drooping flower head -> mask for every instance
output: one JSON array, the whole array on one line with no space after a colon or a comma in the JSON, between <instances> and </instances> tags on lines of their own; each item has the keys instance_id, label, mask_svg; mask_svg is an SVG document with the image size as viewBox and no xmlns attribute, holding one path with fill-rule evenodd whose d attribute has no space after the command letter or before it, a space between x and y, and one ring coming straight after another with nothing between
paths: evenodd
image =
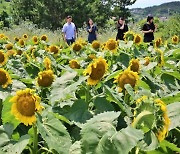
<instances>
[{"instance_id":1,"label":"drooping flower head","mask_svg":"<svg viewBox=\"0 0 180 154\"><path fill-rule=\"evenodd\" d=\"M1 66L5 65L7 61L7 57L6 53L3 52L3 50L0 50L0 66Z\"/></svg>"},{"instance_id":2,"label":"drooping flower head","mask_svg":"<svg viewBox=\"0 0 180 154\"><path fill-rule=\"evenodd\" d=\"M156 51L158 54L158 66L162 67L162 65L163 67L165 63L164 60L164 54L162 50L158 49L156 49Z\"/></svg>"},{"instance_id":3,"label":"drooping flower head","mask_svg":"<svg viewBox=\"0 0 180 154\"><path fill-rule=\"evenodd\" d=\"M43 62L45 66L46 70L50 70L51 68L51 60L47 57L45 57Z\"/></svg>"},{"instance_id":4,"label":"drooping flower head","mask_svg":"<svg viewBox=\"0 0 180 154\"><path fill-rule=\"evenodd\" d=\"M125 33L124 38L125 42L132 41L134 41L135 33L131 31L129 31Z\"/></svg>"},{"instance_id":5,"label":"drooping flower head","mask_svg":"<svg viewBox=\"0 0 180 154\"><path fill-rule=\"evenodd\" d=\"M119 91L120 92L123 90L125 85L128 84L129 84L134 88L137 83L137 82L139 78L138 74L136 73L138 72L134 72L128 69L126 70L125 71L120 73L119 75L115 77L115 79L114 83L118 83Z\"/></svg>"},{"instance_id":6,"label":"drooping flower head","mask_svg":"<svg viewBox=\"0 0 180 154\"><path fill-rule=\"evenodd\" d=\"M146 66L149 65L150 61L150 57L145 57L144 59L145 61L144 65Z\"/></svg>"},{"instance_id":7,"label":"drooping flower head","mask_svg":"<svg viewBox=\"0 0 180 154\"><path fill-rule=\"evenodd\" d=\"M5 70L1 68L0 69L0 85L2 88L6 88L8 85L12 83L11 77L10 77L9 73Z\"/></svg>"},{"instance_id":8,"label":"drooping flower head","mask_svg":"<svg viewBox=\"0 0 180 154\"><path fill-rule=\"evenodd\" d=\"M168 133L168 131L170 124L170 120L168 117L167 112L167 108L165 103L159 99L150 98L146 96L144 96L136 100L136 106L134 112L134 118L132 124L132 126L137 128L138 129L142 129L146 128L146 130L153 131L160 143L163 139L164 140ZM151 118L144 118L144 120L140 120L140 116L141 118L143 114L147 114L147 117L150 116Z\"/></svg>"},{"instance_id":9,"label":"drooping flower head","mask_svg":"<svg viewBox=\"0 0 180 154\"><path fill-rule=\"evenodd\" d=\"M9 101L13 103L11 108L11 112L16 118L17 119L26 125L26 126L31 125L36 122L36 118L35 113L41 111L42 107L40 104L40 97L36 95L32 89L26 88L28 89L22 90L17 91L15 96L13 96L11 100Z\"/></svg>"},{"instance_id":10,"label":"drooping flower head","mask_svg":"<svg viewBox=\"0 0 180 154\"><path fill-rule=\"evenodd\" d=\"M159 38L155 40L154 44L155 48L158 48L162 45L163 41L162 43L162 38Z\"/></svg>"},{"instance_id":11,"label":"drooping flower head","mask_svg":"<svg viewBox=\"0 0 180 154\"><path fill-rule=\"evenodd\" d=\"M85 69L84 74L84 75L88 75L88 77L87 81L88 85L96 85L103 77L107 70L108 66L108 63L107 65L106 60L101 57L97 59L94 59L94 61L88 65L89 66Z\"/></svg>"}]
</instances>

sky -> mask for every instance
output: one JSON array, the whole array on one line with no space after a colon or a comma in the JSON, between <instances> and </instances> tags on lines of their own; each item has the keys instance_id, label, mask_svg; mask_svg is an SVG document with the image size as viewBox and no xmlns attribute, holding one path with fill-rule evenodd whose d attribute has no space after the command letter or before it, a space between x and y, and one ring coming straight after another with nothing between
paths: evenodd
<instances>
[{"instance_id":1,"label":"sky","mask_svg":"<svg viewBox=\"0 0 180 154\"><path fill-rule=\"evenodd\" d=\"M128 7L131 8L143 8L155 5L159 5L163 3L175 1L180 1L180 0L136 0L136 2L131 6Z\"/></svg>"}]
</instances>

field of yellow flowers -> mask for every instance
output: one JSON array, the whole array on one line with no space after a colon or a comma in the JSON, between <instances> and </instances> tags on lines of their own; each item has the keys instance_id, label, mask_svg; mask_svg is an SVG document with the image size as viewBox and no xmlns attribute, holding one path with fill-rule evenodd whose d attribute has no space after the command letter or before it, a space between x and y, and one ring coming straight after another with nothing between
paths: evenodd
<instances>
[{"instance_id":1,"label":"field of yellow flowers","mask_svg":"<svg viewBox=\"0 0 180 154\"><path fill-rule=\"evenodd\" d=\"M91 45L82 39L78 39L73 45L49 43L49 39L46 35L30 37L26 34L19 38L17 37L11 40L5 34L0 34L0 144L0 154L26 154L30 153L35 154L96 154L161 154L180 153L180 111L180 49L179 36L173 36L170 42L157 37L152 46L142 42L142 37L138 34L130 31L125 34L125 41L117 41L110 39L106 42L94 41Z\"/></svg>"}]
</instances>

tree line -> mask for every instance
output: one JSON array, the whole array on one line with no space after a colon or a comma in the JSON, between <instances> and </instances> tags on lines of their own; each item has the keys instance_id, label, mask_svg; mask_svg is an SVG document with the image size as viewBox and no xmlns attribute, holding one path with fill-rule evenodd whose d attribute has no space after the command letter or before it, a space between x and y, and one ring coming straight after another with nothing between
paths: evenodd
<instances>
[{"instance_id":1,"label":"tree line","mask_svg":"<svg viewBox=\"0 0 180 154\"><path fill-rule=\"evenodd\" d=\"M54 30L62 26L65 21L66 20L64 20L67 15L72 15L74 21L77 26L78 27L82 27L84 23L89 19L87 18L92 18L98 25L102 27L106 25L106 23L109 19L110 18L114 16L117 17L121 16L126 17L126 18L130 16L130 12L127 6L132 5L137 0L48 0L11 0L10 5L12 18L14 23L17 24L24 20L28 20L32 22L38 26L40 28L48 28Z\"/></svg>"}]
</instances>

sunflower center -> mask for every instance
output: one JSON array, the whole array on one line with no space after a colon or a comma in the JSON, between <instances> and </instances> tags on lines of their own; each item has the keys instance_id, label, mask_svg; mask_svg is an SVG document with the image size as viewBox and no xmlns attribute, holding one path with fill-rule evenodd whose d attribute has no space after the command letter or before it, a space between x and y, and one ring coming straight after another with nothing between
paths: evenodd
<instances>
[{"instance_id":1,"label":"sunflower center","mask_svg":"<svg viewBox=\"0 0 180 154\"><path fill-rule=\"evenodd\" d=\"M5 58L4 54L0 52L0 63L4 62Z\"/></svg>"},{"instance_id":2,"label":"sunflower center","mask_svg":"<svg viewBox=\"0 0 180 154\"><path fill-rule=\"evenodd\" d=\"M50 51L54 53L55 54L59 53L58 52L58 48L54 46L53 45L50 49Z\"/></svg>"},{"instance_id":3,"label":"sunflower center","mask_svg":"<svg viewBox=\"0 0 180 154\"><path fill-rule=\"evenodd\" d=\"M96 67L95 69L93 65L92 67L92 71L90 75L90 78L94 80L100 80L103 76L105 72L105 67L103 63L101 62L99 62Z\"/></svg>"},{"instance_id":4,"label":"sunflower center","mask_svg":"<svg viewBox=\"0 0 180 154\"><path fill-rule=\"evenodd\" d=\"M136 62L132 62L131 69L133 72L138 72L139 68L139 64Z\"/></svg>"},{"instance_id":5,"label":"sunflower center","mask_svg":"<svg viewBox=\"0 0 180 154\"><path fill-rule=\"evenodd\" d=\"M135 40L135 43L139 43L140 41L140 37L138 35Z\"/></svg>"},{"instance_id":6,"label":"sunflower center","mask_svg":"<svg viewBox=\"0 0 180 154\"><path fill-rule=\"evenodd\" d=\"M76 43L73 47L73 50L76 51L80 51L81 49L81 45L77 44Z\"/></svg>"},{"instance_id":7,"label":"sunflower center","mask_svg":"<svg viewBox=\"0 0 180 154\"><path fill-rule=\"evenodd\" d=\"M110 50L114 50L116 47L116 43L115 42L111 42L108 46L109 51Z\"/></svg>"},{"instance_id":8,"label":"sunflower center","mask_svg":"<svg viewBox=\"0 0 180 154\"><path fill-rule=\"evenodd\" d=\"M8 80L8 79L5 73L0 71L0 85L4 85Z\"/></svg>"},{"instance_id":9,"label":"sunflower center","mask_svg":"<svg viewBox=\"0 0 180 154\"><path fill-rule=\"evenodd\" d=\"M53 77L52 77L48 75L42 75L42 76L41 80L39 77L38 79L38 83L39 85L44 87L48 87L52 84L53 80Z\"/></svg>"},{"instance_id":10,"label":"sunflower center","mask_svg":"<svg viewBox=\"0 0 180 154\"><path fill-rule=\"evenodd\" d=\"M173 40L175 42L177 42L177 37L174 37Z\"/></svg>"},{"instance_id":11,"label":"sunflower center","mask_svg":"<svg viewBox=\"0 0 180 154\"><path fill-rule=\"evenodd\" d=\"M133 87L134 87L136 83L136 79L133 75L127 74L123 74L119 79L119 84L121 88L125 88L124 87L125 84L129 84Z\"/></svg>"},{"instance_id":12,"label":"sunflower center","mask_svg":"<svg viewBox=\"0 0 180 154\"><path fill-rule=\"evenodd\" d=\"M29 95L24 95L20 96L18 100L17 101L17 108L20 113L25 116L33 116L35 113L35 101L34 99L31 95L27 94Z\"/></svg>"}]
</instances>

